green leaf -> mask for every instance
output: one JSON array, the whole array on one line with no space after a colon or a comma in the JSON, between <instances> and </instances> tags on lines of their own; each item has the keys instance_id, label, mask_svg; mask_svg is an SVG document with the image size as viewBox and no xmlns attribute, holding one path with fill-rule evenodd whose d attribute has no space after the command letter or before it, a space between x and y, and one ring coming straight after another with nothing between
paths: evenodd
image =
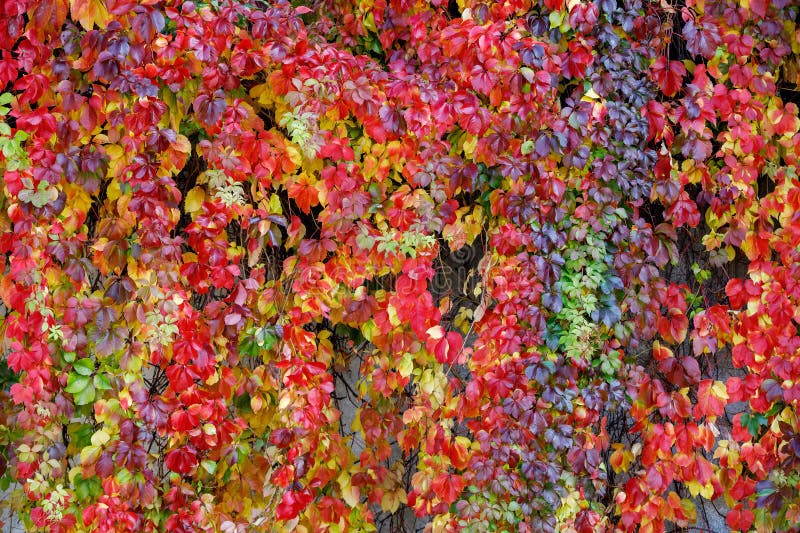
<instances>
[{"instance_id":1,"label":"green leaf","mask_svg":"<svg viewBox=\"0 0 800 533\"><path fill-rule=\"evenodd\" d=\"M12 470L8 469L4 475L0 479L0 490L5 491L10 487L12 482L11 475Z\"/></svg>"},{"instance_id":2,"label":"green leaf","mask_svg":"<svg viewBox=\"0 0 800 533\"><path fill-rule=\"evenodd\" d=\"M274 346L277 340L277 338L270 329L272 328L261 327L256 330L255 335L255 340L259 347L266 350L271 350Z\"/></svg>"},{"instance_id":3,"label":"green leaf","mask_svg":"<svg viewBox=\"0 0 800 533\"><path fill-rule=\"evenodd\" d=\"M91 438L94 432L92 425L87 423L79 423L75 422L68 425L67 429L70 440L70 444L73 445L77 449L81 449L87 446L91 445Z\"/></svg>"},{"instance_id":4,"label":"green leaf","mask_svg":"<svg viewBox=\"0 0 800 533\"><path fill-rule=\"evenodd\" d=\"M216 471L217 467L217 463L215 461L207 460L202 460L201 465L209 474L214 475Z\"/></svg>"},{"instance_id":5,"label":"green leaf","mask_svg":"<svg viewBox=\"0 0 800 533\"><path fill-rule=\"evenodd\" d=\"M85 358L77 360L73 363L73 369L76 374L83 376L89 376L93 373L95 369L95 365L91 358Z\"/></svg>"},{"instance_id":6,"label":"green leaf","mask_svg":"<svg viewBox=\"0 0 800 533\"><path fill-rule=\"evenodd\" d=\"M238 350L240 354L244 355L248 355L254 357L258 355L259 349L256 341L254 337L249 337L249 336L242 339L239 344Z\"/></svg>"},{"instance_id":7,"label":"green leaf","mask_svg":"<svg viewBox=\"0 0 800 533\"><path fill-rule=\"evenodd\" d=\"M94 387L90 383L90 386L78 393L73 396L75 401L76 405L87 405L93 403L95 398L95 391Z\"/></svg>"},{"instance_id":8,"label":"green leaf","mask_svg":"<svg viewBox=\"0 0 800 533\"><path fill-rule=\"evenodd\" d=\"M82 391L87 387L91 385L91 379L85 376L80 375L75 373L69 373L67 381L66 392L74 394L78 393Z\"/></svg>"},{"instance_id":9,"label":"green leaf","mask_svg":"<svg viewBox=\"0 0 800 533\"><path fill-rule=\"evenodd\" d=\"M108 390L113 389L109 377L105 374L98 374L94 376L93 383L96 389L104 390Z\"/></svg>"},{"instance_id":10,"label":"green leaf","mask_svg":"<svg viewBox=\"0 0 800 533\"><path fill-rule=\"evenodd\" d=\"M121 468L117 473L115 477L118 482L122 485L127 485L131 481L133 477L131 472L126 468Z\"/></svg>"},{"instance_id":11,"label":"green leaf","mask_svg":"<svg viewBox=\"0 0 800 533\"><path fill-rule=\"evenodd\" d=\"M65 391L72 394L76 405L86 405L93 402L95 398L95 389L91 377L79 375L80 374L70 373L67 380L67 384Z\"/></svg>"},{"instance_id":12,"label":"green leaf","mask_svg":"<svg viewBox=\"0 0 800 533\"><path fill-rule=\"evenodd\" d=\"M98 477L94 476L85 480L79 472L75 477L74 482L76 496L80 500L94 499L100 495L102 491L101 483Z\"/></svg>"},{"instance_id":13,"label":"green leaf","mask_svg":"<svg viewBox=\"0 0 800 533\"><path fill-rule=\"evenodd\" d=\"M533 152L534 146L534 141L529 139L529 140L524 141L521 146L521 152L523 155L527 155Z\"/></svg>"},{"instance_id":14,"label":"green leaf","mask_svg":"<svg viewBox=\"0 0 800 533\"><path fill-rule=\"evenodd\" d=\"M760 427L768 424L768 419L763 415L759 413L744 413L741 418L741 425L746 428L753 438L757 438L760 433Z\"/></svg>"}]
</instances>

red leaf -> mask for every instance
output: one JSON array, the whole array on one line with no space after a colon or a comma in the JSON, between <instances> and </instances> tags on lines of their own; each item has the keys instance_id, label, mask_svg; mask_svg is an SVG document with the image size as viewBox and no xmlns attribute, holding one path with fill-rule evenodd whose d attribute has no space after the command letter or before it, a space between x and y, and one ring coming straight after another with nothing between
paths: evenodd
<instances>
[{"instance_id":1,"label":"red leaf","mask_svg":"<svg viewBox=\"0 0 800 533\"><path fill-rule=\"evenodd\" d=\"M14 85L14 90L23 91L17 98L20 105L36 102L40 99L51 83L48 77L42 74L29 74L18 79ZM39 108L46 112L47 108Z\"/></svg>"},{"instance_id":2,"label":"red leaf","mask_svg":"<svg viewBox=\"0 0 800 533\"><path fill-rule=\"evenodd\" d=\"M16 122L17 128L31 134L35 133L39 136L45 139L49 139L56 131L56 121L54 116L44 107L40 107L34 111L20 115Z\"/></svg>"},{"instance_id":3,"label":"red leaf","mask_svg":"<svg viewBox=\"0 0 800 533\"><path fill-rule=\"evenodd\" d=\"M198 426L199 420L193 411L182 409L173 412L170 416L171 425L174 430L180 432L187 432Z\"/></svg>"},{"instance_id":4,"label":"red leaf","mask_svg":"<svg viewBox=\"0 0 800 533\"><path fill-rule=\"evenodd\" d=\"M657 324L657 328L660 335L670 344L679 344L685 339L688 327L688 318L679 308L670 308L666 317L659 317Z\"/></svg>"},{"instance_id":5,"label":"red leaf","mask_svg":"<svg viewBox=\"0 0 800 533\"><path fill-rule=\"evenodd\" d=\"M319 157L326 158L336 161L340 160L349 161L354 160L355 156L353 149L348 144L347 140L336 137L332 139L321 148L319 152Z\"/></svg>"},{"instance_id":6,"label":"red leaf","mask_svg":"<svg viewBox=\"0 0 800 533\"><path fill-rule=\"evenodd\" d=\"M654 79L660 86L662 91L666 96L670 97L675 95L681 87L683 78L686 73L686 69L682 63L678 61L668 61L664 56L660 56L651 67Z\"/></svg>"},{"instance_id":7,"label":"red leaf","mask_svg":"<svg viewBox=\"0 0 800 533\"><path fill-rule=\"evenodd\" d=\"M695 202L689 198L688 194L684 189L679 196L676 202L671 205L667 211L667 215L673 222L677 228L687 223L691 227L696 227L700 222L700 213Z\"/></svg>"},{"instance_id":8,"label":"red leaf","mask_svg":"<svg viewBox=\"0 0 800 533\"><path fill-rule=\"evenodd\" d=\"M306 488L301 491L286 491L276 509L276 518L280 520L290 520L294 518L310 503L313 498L311 492Z\"/></svg>"},{"instance_id":9,"label":"red leaf","mask_svg":"<svg viewBox=\"0 0 800 533\"><path fill-rule=\"evenodd\" d=\"M107 8L110 13L115 15L120 16L124 15L134 8L140 2L133 0L107 0L106 5Z\"/></svg>"},{"instance_id":10,"label":"red leaf","mask_svg":"<svg viewBox=\"0 0 800 533\"><path fill-rule=\"evenodd\" d=\"M666 117L667 113L664 105L656 100L651 100L643 111L649 126L648 140L659 140L663 137L666 124ZM664 158L663 155L659 160L660 163L662 159L666 159L671 167L671 162L668 157Z\"/></svg>"},{"instance_id":11,"label":"red leaf","mask_svg":"<svg viewBox=\"0 0 800 533\"><path fill-rule=\"evenodd\" d=\"M8 51L4 50L2 53L2 60L0 60L0 87L5 87L8 82L16 81L19 65L18 61L12 57Z\"/></svg>"},{"instance_id":12,"label":"red leaf","mask_svg":"<svg viewBox=\"0 0 800 533\"><path fill-rule=\"evenodd\" d=\"M438 362L442 363L453 364L456 360L461 351L463 344L463 338L457 332L449 332L446 334L441 326L436 326L428 330L429 337L426 342L426 346L430 352L434 354Z\"/></svg>"},{"instance_id":13,"label":"red leaf","mask_svg":"<svg viewBox=\"0 0 800 533\"><path fill-rule=\"evenodd\" d=\"M699 366L696 360L692 357L684 356L679 359L673 357L669 357L659 362L658 367L659 371L663 373L670 382L678 386L682 386L699 382L701 377Z\"/></svg>"},{"instance_id":14,"label":"red leaf","mask_svg":"<svg viewBox=\"0 0 800 533\"><path fill-rule=\"evenodd\" d=\"M670 309L674 308L683 312L687 311L687 304L684 297L683 290L686 285L678 285L672 282L662 296L662 304L666 307Z\"/></svg>"},{"instance_id":15,"label":"red leaf","mask_svg":"<svg viewBox=\"0 0 800 533\"><path fill-rule=\"evenodd\" d=\"M583 509L578 514L575 520L576 527L579 533L592 533L598 530L598 526L601 518L597 512L587 509Z\"/></svg>"},{"instance_id":16,"label":"red leaf","mask_svg":"<svg viewBox=\"0 0 800 533\"><path fill-rule=\"evenodd\" d=\"M681 364L683 368L685 376L688 378L689 383L699 383L701 376L699 365L696 359L692 357L688 356L681 357Z\"/></svg>"},{"instance_id":17,"label":"red leaf","mask_svg":"<svg viewBox=\"0 0 800 533\"><path fill-rule=\"evenodd\" d=\"M726 383L726 389L729 396L731 402L738 402L743 400L746 393L746 390L742 382L741 378L737 377L729 377Z\"/></svg>"},{"instance_id":18,"label":"red leaf","mask_svg":"<svg viewBox=\"0 0 800 533\"><path fill-rule=\"evenodd\" d=\"M754 513L747 509L743 509L741 502L728 512L726 516L726 522L732 530L748 531L754 520Z\"/></svg>"},{"instance_id":19,"label":"red leaf","mask_svg":"<svg viewBox=\"0 0 800 533\"><path fill-rule=\"evenodd\" d=\"M724 412L725 404L720 396L727 400L727 392L724 385L720 382L716 383L712 380L708 379L700 382L697 395L698 399L694 411L694 416L698 419L704 416L721 416Z\"/></svg>"},{"instance_id":20,"label":"red leaf","mask_svg":"<svg viewBox=\"0 0 800 533\"><path fill-rule=\"evenodd\" d=\"M468 465L470 456L470 451L467 445L467 443L460 439L464 439L460 437L454 441L451 446L449 455L453 466L457 469L464 469Z\"/></svg>"},{"instance_id":21,"label":"red leaf","mask_svg":"<svg viewBox=\"0 0 800 533\"><path fill-rule=\"evenodd\" d=\"M186 475L192 473L196 467L198 463L196 455L193 449L188 446L183 446L183 447L173 450L167 453L164 460L167 468L174 472Z\"/></svg>"},{"instance_id":22,"label":"red leaf","mask_svg":"<svg viewBox=\"0 0 800 533\"><path fill-rule=\"evenodd\" d=\"M156 34L163 28L165 22L164 15L157 9L150 9L140 13L135 17L132 25L136 36L147 42L151 41Z\"/></svg>"},{"instance_id":23,"label":"red leaf","mask_svg":"<svg viewBox=\"0 0 800 533\"><path fill-rule=\"evenodd\" d=\"M433 481L431 487L436 495L444 502L449 505L455 501L466 485L462 476L445 473L439 473Z\"/></svg>"},{"instance_id":24,"label":"red leaf","mask_svg":"<svg viewBox=\"0 0 800 533\"><path fill-rule=\"evenodd\" d=\"M171 387L175 391L182 391L187 389L194 384L194 379L199 377L189 365L177 364L169 366L165 371Z\"/></svg>"},{"instance_id":25,"label":"red leaf","mask_svg":"<svg viewBox=\"0 0 800 533\"><path fill-rule=\"evenodd\" d=\"M654 464L649 466L647 470L646 476L646 480L647 484L653 491L658 492L662 489L662 485L664 481L663 477Z\"/></svg>"},{"instance_id":26,"label":"red leaf","mask_svg":"<svg viewBox=\"0 0 800 533\"><path fill-rule=\"evenodd\" d=\"M738 309L744 306L749 300L760 297L761 291L758 286L753 283L750 279L743 281L739 279L730 279L727 284L725 290L727 296L733 309Z\"/></svg>"},{"instance_id":27,"label":"red leaf","mask_svg":"<svg viewBox=\"0 0 800 533\"><path fill-rule=\"evenodd\" d=\"M793 133L797 130L798 124L798 109L796 105L790 102L784 106L780 105L774 109L770 109L767 114L769 119L767 123L768 131L772 131L779 136L788 133Z\"/></svg>"}]
</instances>

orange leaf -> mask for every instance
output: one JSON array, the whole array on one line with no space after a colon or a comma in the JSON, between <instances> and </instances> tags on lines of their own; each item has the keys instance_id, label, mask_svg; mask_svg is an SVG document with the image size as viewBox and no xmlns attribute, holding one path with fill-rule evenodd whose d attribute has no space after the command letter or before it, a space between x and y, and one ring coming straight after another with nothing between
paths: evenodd
<instances>
[{"instance_id":1,"label":"orange leaf","mask_svg":"<svg viewBox=\"0 0 800 533\"><path fill-rule=\"evenodd\" d=\"M99 29L105 29L110 19L110 17L102 0L71 0L70 5L70 11L72 19L77 20L85 30L91 30L96 24Z\"/></svg>"}]
</instances>

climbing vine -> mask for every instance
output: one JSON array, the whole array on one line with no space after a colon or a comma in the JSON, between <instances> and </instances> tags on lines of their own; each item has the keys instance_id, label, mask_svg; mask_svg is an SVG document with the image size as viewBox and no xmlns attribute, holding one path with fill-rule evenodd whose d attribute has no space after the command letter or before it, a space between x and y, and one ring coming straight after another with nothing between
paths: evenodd
<instances>
[{"instance_id":1,"label":"climbing vine","mask_svg":"<svg viewBox=\"0 0 800 533\"><path fill-rule=\"evenodd\" d=\"M4 504L30 531L634 531L659 531L698 523L708 501L719 507L732 531L791 531L800 523L800 423L797 418L800 287L800 177L798 5L788 0L661 1L342 1L20 0L0 5L0 334L0 488L9 492Z\"/></svg>"}]
</instances>

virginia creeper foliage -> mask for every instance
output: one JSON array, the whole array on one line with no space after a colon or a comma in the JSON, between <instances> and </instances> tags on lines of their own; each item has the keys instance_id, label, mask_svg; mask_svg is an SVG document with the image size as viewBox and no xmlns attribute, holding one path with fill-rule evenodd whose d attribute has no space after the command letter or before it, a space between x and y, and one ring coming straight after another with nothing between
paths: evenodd
<instances>
[{"instance_id":1,"label":"virginia creeper foliage","mask_svg":"<svg viewBox=\"0 0 800 533\"><path fill-rule=\"evenodd\" d=\"M303 3L232 0L18 0L0 3L0 355L0 488L8 488L7 504L30 531L233 532L258 531L659 531L694 524L706 501L718 505L731 531L791 531L800 526L800 119L800 33L797 4L789 0L536 0L321 0Z\"/></svg>"}]
</instances>

